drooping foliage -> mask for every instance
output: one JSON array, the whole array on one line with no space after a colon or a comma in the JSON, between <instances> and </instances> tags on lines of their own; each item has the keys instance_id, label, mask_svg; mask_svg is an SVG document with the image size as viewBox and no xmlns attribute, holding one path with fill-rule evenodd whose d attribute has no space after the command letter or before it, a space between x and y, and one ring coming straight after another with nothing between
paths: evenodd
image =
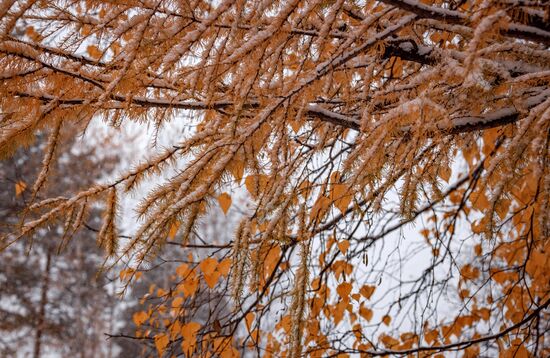
<instances>
[{"instance_id":1,"label":"drooping foliage","mask_svg":"<svg viewBox=\"0 0 550 358\"><path fill-rule=\"evenodd\" d=\"M425 354L460 351L469 356L499 352L504 356L548 355L549 191L548 145L550 124L550 7L542 1L291 0L281 1L28 1L5 1L0 8L0 107L1 113L0 154L8 158L15 149L32 141L37 129L52 129L40 174L32 188L34 220L23 220L18 230L3 238L7 245L62 217L70 228L84 202L104 202L105 212L98 240L110 255L131 264L122 275L127 282L172 239L189 249L189 255L160 293L167 305L139 313L134 323L156 328L137 331L137 338L153 342L159 354L236 355L251 351L263 356ZM70 197L44 198L38 195L53 160L59 132L67 123L89 130L98 119L115 128L131 121L165 128L172 121L184 121L192 128L172 146L158 151L111 182L98 183ZM120 239L117 211L119 198L139 192L139 184L156 173L172 173L157 187L146 194L136 211L141 221L130 239ZM232 315L198 322L176 309L206 288L232 296ZM218 207L225 213L239 209L241 218L232 235L189 240L203 216ZM249 205L239 205L244 194Z\"/></svg>"}]
</instances>

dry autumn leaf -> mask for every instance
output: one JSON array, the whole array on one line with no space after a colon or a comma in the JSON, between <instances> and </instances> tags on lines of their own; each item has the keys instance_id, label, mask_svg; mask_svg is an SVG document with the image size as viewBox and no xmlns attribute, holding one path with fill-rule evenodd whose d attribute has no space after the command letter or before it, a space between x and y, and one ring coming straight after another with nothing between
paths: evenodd
<instances>
[{"instance_id":1,"label":"dry autumn leaf","mask_svg":"<svg viewBox=\"0 0 550 358\"><path fill-rule=\"evenodd\" d=\"M175 221L175 222L171 224L169 232L168 237L170 240L174 240L174 239L181 224L179 221Z\"/></svg>"},{"instance_id":2,"label":"dry autumn leaf","mask_svg":"<svg viewBox=\"0 0 550 358\"><path fill-rule=\"evenodd\" d=\"M349 300L349 296L351 292L352 288L352 286L351 284L347 282L342 282L344 283L339 284L336 290L339 296L344 300Z\"/></svg>"},{"instance_id":3,"label":"dry autumn leaf","mask_svg":"<svg viewBox=\"0 0 550 358\"><path fill-rule=\"evenodd\" d=\"M223 276L227 276L229 273L231 266L231 260L229 259L223 259L218 265L218 270Z\"/></svg>"},{"instance_id":4,"label":"dry autumn leaf","mask_svg":"<svg viewBox=\"0 0 550 358\"><path fill-rule=\"evenodd\" d=\"M149 317L147 313L143 311L141 311L133 314L132 319L135 324L139 327L140 326L145 322L146 322Z\"/></svg>"},{"instance_id":5,"label":"dry autumn leaf","mask_svg":"<svg viewBox=\"0 0 550 358\"><path fill-rule=\"evenodd\" d=\"M86 49L87 53L94 59L97 59L101 58L103 54L102 53L96 45L88 45Z\"/></svg>"},{"instance_id":6,"label":"dry autumn leaf","mask_svg":"<svg viewBox=\"0 0 550 358\"><path fill-rule=\"evenodd\" d=\"M350 245L350 244L348 240L345 240L338 242L337 246L338 246L339 251L344 255L345 255Z\"/></svg>"},{"instance_id":7,"label":"dry autumn leaf","mask_svg":"<svg viewBox=\"0 0 550 358\"><path fill-rule=\"evenodd\" d=\"M227 193L223 193L219 195L217 199L221 208L225 215L226 214L227 214L232 202L231 196Z\"/></svg>"},{"instance_id":8,"label":"dry autumn leaf","mask_svg":"<svg viewBox=\"0 0 550 358\"><path fill-rule=\"evenodd\" d=\"M211 258L207 258L202 261L201 262L199 266L201 270L205 275L209 275L216 271L218 265L218 261L214 258L209 257Z\"/></svg>"},{"instance_id":9,"label":"dry autumn leaf","mask_svg":"<svg viewBox=\"0 0 550 358\"><path fill-rule=\"evenodd\" d=\"M362 286L359 292L364 296L367 300L370 299L376 288L375 286L369 285L365 285L363 286Z\"/></svg>"},{"instance_id":10,"label":"dry autumn leaf","mask_svg":"<svg viewBox=\"0 0 550 358\"><path fill-rule=\"evenodd\" d=\"M168 335L164 334L159 334L154 337L154 340L155 346L160 357L161 356L162 356L167 347L169 343L169 339Z\"/></svg>"},{"instance_id":11,"label":"dry autumn leaf","mask_svg":"<svg viewBox=\"0 0 550 358\"><path fill-rule=\"evenodd\" d=\"M16 196L18 196L22 194L26 189L27 185L24 181L18 181L15 185L15 190Z\"/></svg>"}]
</instances>

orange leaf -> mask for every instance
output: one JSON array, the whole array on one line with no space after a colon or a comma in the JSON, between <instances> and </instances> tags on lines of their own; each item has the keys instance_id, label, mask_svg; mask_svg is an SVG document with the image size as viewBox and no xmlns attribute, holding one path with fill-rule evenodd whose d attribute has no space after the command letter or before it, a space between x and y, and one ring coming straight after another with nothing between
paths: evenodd
<instances>
[{"instance_id":1,"label":"orange leaf","mask_svg":"<svg viewBox=\"0 0 550 358\"><path fill-rule=\"evenodd\" d=\"M181 224L179 221L175 221L171 224L168 236L170 240L172 240L174 239Z\"/></svg>"},{"instance_id":2,"label":"orange leaf","mask_svg":"<svg viewBox=\"0 0 550 358\"><path fill-rule=\"evenodd\" d=\"M476 314L480 316L483 320L488 321L490 317L490 310L487 308L483 308L478 310L477 310Z\"/></svg>"},{"instance_id":3,"label":"orange leaf","mask_svg":"<svg viewBox=\"0 0 550 358\"><path fill-rule=\"evenodd\" d=\"M339 249L341 253L345 255L350 245L350 244L348 240L343 240L337 244L338 248Z\"/></svg>"},{"instance_id":4,"label":"orange leaf","mask_svg":"<svg viewBox=\"0 0 550 358\"><path fill-rule=\"evenodd\" d=\"M180 265L176 268L176 271L177 275L182 277L186 275L188 271L188 265L184 263Z\"/></svg>"},{"instance_id":5,"label":"orange leaf","mask_svg":"<svg viewBox=\"0 0 550 358\"><path fill-rule=\"evenodd\" d=\"M425 332L424 339L428 344L432 344L437 338L439 334L437 329L432 330L427 332Z\"/></svg>"},{"instance_id":6,"label":"orange leaf","mask_svg":"<svg viewBox=\"0 0 550 358\"><path fill-rule=\"evenodd\" d=\"M133 314L132 318L134 323L139 327L140 326L148 319L148 315L146 312L142 311L141 311Z\"/></svg>"},{"instance_id":7,"label":"orange leaf","mask_svg":"<svg viewBox=\"0 0 550 358\"><path fill-rule=\"evenodd\" d=\"M344 312L347 305L347 300L342 300L336 305L335 306L333 310L331 311L334 318L334 323L337 324L343 319Z\"/></svg>"},{"instance_id":8,"label":"orange leaf","mask_svg":"<svg viewBox=\"0 0 550 358\"><path fill-rule=\"evenodd\" d=\"M349 300L349 294L350 294L352 289L352 285L351 284L347 282L342 282L337 288L337 292L340 297L344 300Z\"/></svg>"},{"instance_id":9,"label":"orange leaf","mask_svg":"<svg viewBox=\"0 0 550 358\"><path fill-rule=\"evenodd\" d=\"M252 326L253 321L255 317L254 313L250 312L245 316L245 317L247 329L250 331L250 330Z\"/></svg>"},{"instance_id":10,"label":"orange leaf","mask_svg":"<svg viewBox=\"0 0 550 358\"><path fill-rule=\"evenodd\" d=\"M159 334L154 337L155 346L159 354L159 356L162 356L166 348L169 343L169 339L168 335L164 334Z\"/></svg>"},{"instance_id":11,"label":"orange leaf","mask_svg":"<svg viewBox=\"0 0 550 358\"><path fill-rule=\"evenodd\" d=\"M438 173L439 175L445 182L449 183L449 182L451 175L451 169L447 166L446 165L442 165L439 169Z\"/></svg>"},{"instance_id":12,"label":"orange leaf","mask_svg":"<svg viewBox=\"0 0 550 358\"><path fill-rule=\"evenodd\" d=\"M265 258L265 267L268 274L271 274L276 265L279 260L281 252L281 251L280 247L276 245L271 248Z\"/></svg>"},{"instance_id":13,"label":"orange leaf","mask_svg":"<svg viewBox=\"0 0 550 358\"><path fill-rule=\"evenodd\" d=\"M25 182L21 180L15 184L15 190L16 196L18 196L22 194L25 190L27 186Z\"/></svg>"},{"instance_id":14,"label":"orange leaf","mask_svg":"<svg viewBox=\"0 0 550 358\"><path fill-rule=\"evenodd\" d=\"M313 220L320 221L323 219L329 208L331 203L331 201L328 197L324 196L320 196L316 201L311 210L310 215L310 220L313 221Z\"/></svg>"},{"instance_id":15,"label":"orange leaf","mask_svg":"<svg viewBox=\"0 0 550 358\"><path fill-rule=\"evenodd\" d=\"M212 289L216 284L218 281L220 276L220 272L216 271L210 274L204 274L204 279L209 287Z\"/></svg>"},{"instance_id":16,"label":"orange leaf","mask_svg":"<svg viewBox=\"0 0 550 358\"><path fill-rule=\"evenodd\" d=\"M90 56L95 59L97 59L101 58L102 54L102 53L97 46L93 45L89 45L87 48L87 51Z\"/></svg>"},{"instance_id":17,"label":"orange leaf","mask_svg":"<svg viewBox=\"0 0 550 358\"><path fill-rule=\"evenodd\" d=\"M229 209L232 203L232 201L231 197L227 192L226 194L225 192L218 196L218 201L225 215L226 214Z\"/></svg>"},{"instance_id":18,"label":"orange leaf","mask_svg":"<svg viewBox=\"0 0 550 358\"><path fill-rule=\"evenodd\" d=\"M391 317L389 315L385 315L382 319L382 321L386 326L390 326L389 325L391 321Z\"/></svg>"},{"instance_id":19,"label":"orange leaf","mask_svg":"<svg viewBox=\"0 0 550 358\"><path fill-rule=\"evenodd\" d=\"M341 213L345 213L348 208L353 196L349 194L347 188L345 184L333 184L331 192L331 199L334 203L335 207L337 207Z\"/></svg>"},{"instance_id":20,"label":"orange leaf","mask_svg":"<svg viewBox=\"0 0 550 358\"><path fill-rule=\"evenodd\" d=\"M199 266L202 272L206 275L210 275L216 270L218 263L218 261L214 258L207 258L201 262Z\"/></svg>"},{"instance_id":21,"label":"orange leaf","mask_svg":"<svg viewBox=\"0 0 550 358\"><path fill-rule=\"evenodd\" d=\"M299 120L290 120L289 122L291 127L295 133L298 133L302 126L303 126L304 122L305 121Z\"/></svg>"},{"instance_id":22,"label":"orange leaf","mask_svg":"<svg viewBox=\"0 0 550 358\"><path fill-rule=\"evenodd\" d=\"M120 271L119 276L120 274L120 280L122 281L126 281L124 280L129 279L134 272L134 270L130 268L128 268Z\"/></svg>"},{"instance_id":23,"label":"orange leaf","mask_svg":"<svg viewBox=\"0 0 550 358\"><path fill-rule=\"evenodd\" d=\"M190 341L194 340L197 333L200 329L201 328L201 324L196 322L190 322L182 326L181 330L181 334L184 339L185 340Z\"/></svg>"},{"instance_id":24,"label":"orange leaf","mask_svg":"<svg viewBox=\"0 0 550 358\"><path fill-rule=\"evenodd\" d=\"M245 164L244 160L240 160L240 158L238 159L234 159L228 166L228 168L232 175L235 179L238 184L240 184L242 180L244 174Z\"/></svg>"},{"instance_id":25,"label":"orange leaf","mask_svg":"<svg viewBox=\"0 0 550 358\"><path fill-rule=\"evenodd\" d=\"M301 195L306 199L308 198L310 193L311 193L312 185L307 179L300 184L298 188Z\"/></svg>"},{"instance_id":26,"label":"orange leaf","mask_svg":"<svg viewBox=\"0 0 550 358\"><path fill-rule=\"evenodd\" d=\"M376 288L377 287L369 285L365 285L360 289L360 293L367 299L370 299Z\"/></svg>"},{"instance_id":27,"label":"orange leaf","mask_svg":"<svg viewBox=\"0 0 550 358\"><path fill-rule=\"evenodd\" d=\"M373 311L370 309L363 306L363 304L361 304L359 309L359 313L361 316L362 317L368 321L369 321L372 319L373 315Z\"/></svg>"},{"instance_id":28,"label":"orange leaf","mask_svg":"<svg viewBox=\"0 0 550 358\"><path fill-rule=\"evenodd\" d=\"M399 344L399 341L392 337L384 334L385 335L380 336L380 341L388 348L394 347L395 346Z\"/></svg>"},{"instance_id":29,"label":"orange leaf","mask_svg":"<svg viewBox=\"0 0 550 358\"><path fill-rule=\"evenodd\" d=\"M199 330L201 326L198 322L191 322L182 326L181 330L181 334L183 338L182 345L183 352L190 356L196 343L196 335Z\"/></svg>"},{"instance_id":30,"label":"orange leaf","mask_svg":"<svg viewBox=\"0 0 550 358\"><path fill-rule=\"evenodd\" d=\"M482 252L482 248L481 244L477 244L474 248L475 253L477 256L481 256Z\"/></svg>"},{"instance_id":31,"label":"orange leaf","mask_svg":"<svg viewBox=\"0 0 550 358\"><path fill-rule=\"evenodd\" d=\"M218 270L223 276L227 277L228 274L231 267L231 259L227 258L223 260L218 264Z\"/></svg>"},{"instance_id":32,"label":"orange leaf","mask_svg":"<svg viewBox=\"0 0 550 358\"><path fill-rule=\"evenodd\" d=\"M197 290L199 282L198 283L198 278L191 278L193 279L188 279L184 281L183 288L183 292L185 296L192 296Z\"/></svg>"},{"instance_id":33,"label":"orange leaf","mask_svg":"<svg viewBox=\"0 0 550 358\"><path fill-rule=\"evenodd\" d=\"M180 334L181 330L181 324L179 320L175 320L170 326L169 329L170 335L170 339L173 340Z\"/></svg>"},{"instance_id":34,"label":"orange leaf","mask_svg":"<svg viewBox=\"0 0 550 358\"><path fill-rule=\"evenodd\" d=\"M28 36L33 40L38 42L39 41L42 39L42 36L35 30L33 26L30 26L26 28L25 33Z\"/></svg>"},{"instance_id":35,"label":"orange leaf","mask_svg":"<svg viewBox=\"0 0 550 358\"><path fill-rule=\"evenodd\" d=\"M172 307L175 308L180 308L183 303L183 298L179 296L172 301Z\"/></svg>"}]
</instances>

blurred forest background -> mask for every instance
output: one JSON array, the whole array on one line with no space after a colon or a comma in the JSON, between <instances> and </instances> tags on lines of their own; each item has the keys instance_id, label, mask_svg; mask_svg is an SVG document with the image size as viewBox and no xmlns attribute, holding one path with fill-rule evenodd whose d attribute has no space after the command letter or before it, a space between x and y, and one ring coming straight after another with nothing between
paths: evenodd
<instances>
[{"instance_id":1,"label":"blurred forest background","mask_svg":"<svg viewBox=\"0 0 550 358\"><path fill-rule=\"evenodd\" d=\"M73 215L85 215L83 227L72 228L74 235L69 241L64 233L62 222L40 230L31 238L16 241L0 253L0 357L96 357L105 358L146 356L157 354L154 343L147 344L135 338L136 325L132 316L146 306L145 299L153 287L166 285L185 253L177 244L173 243L157 256L129 288L124 289L118 274L124 268L124 264L116 265L108 272L102 270L106 263L105 254L96 239L101 223L101 208L96 205ZM118 163L132 159L100 154L81 138L76 138L55 149L61 153L50 174L53 182L40 195L53 198L72 194L115 172ZM28 186L35 181L41 166L47 141L46 133L39 133L34 143L28 147L18 149L12 157L0 163L0 233L10 233L22 218L20 214L30 200ZM205 233L211 237L231 236L232 216L211 216L202 226ZM227 309L227 302L219 295L220 310ZM193 304L199 307L204 299L213 299L198 296ZM208 317L209 312L202 312L203 320ZM200 314L193 319L200 319Z\"/></svg>"}]
</instances>

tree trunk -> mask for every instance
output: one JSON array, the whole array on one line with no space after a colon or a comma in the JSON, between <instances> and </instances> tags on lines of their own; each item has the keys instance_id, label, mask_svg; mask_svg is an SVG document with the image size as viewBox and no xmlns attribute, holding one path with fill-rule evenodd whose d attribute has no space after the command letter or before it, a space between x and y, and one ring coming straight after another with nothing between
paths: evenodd
<instances>
[{"instance_id":1,"label":"tree trunk","mask_svg":"<svg viewBox=\"0 0 550 358\"><path fill-rule=\"evenodd\" d=\"M43 333L45 322L46 306L48 302L47 294L49 289L50 274L51 264L51 249L48 249L47 253L46 264L44 272L44 280L41 292L41 296L40 303L38 319L36 327L36 331L34 349L33 358L40 358L41 348L41 341Z\"/></svg>"}]
</instances>

